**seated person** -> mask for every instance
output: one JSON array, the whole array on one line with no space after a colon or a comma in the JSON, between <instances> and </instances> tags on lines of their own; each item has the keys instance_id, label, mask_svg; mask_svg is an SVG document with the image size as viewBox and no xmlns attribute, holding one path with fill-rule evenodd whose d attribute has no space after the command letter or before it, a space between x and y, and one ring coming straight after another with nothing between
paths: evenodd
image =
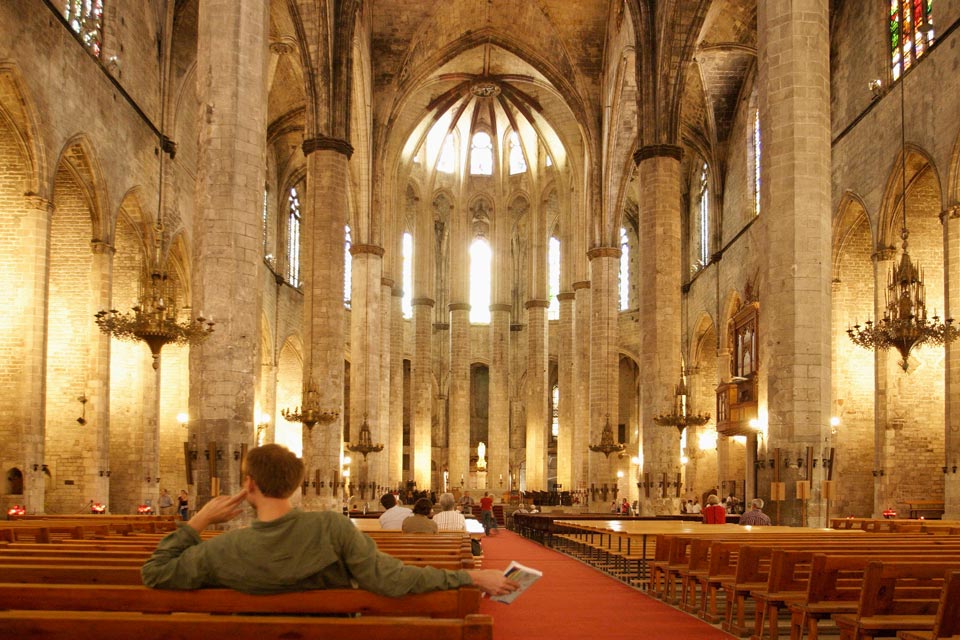
<instances>
[{"instance_id":1,"label":"seated person","mask_svg":"<svg viewBox=\"0 0 960 640\"><path fill-rule=\"evenodd\" d=\"M762 510L764 502L761 498L756 498L751 501L751 509L740 515L738 524L742 525L761 526L771 526L771 519Z\"/></svg>"},{"instance_id":2,"label":"seated person","mask_svg":"<svg viewBox=\"0 0 960 640\"><path fill-rule=\"evenodd\" d=\"M431 567L409 567L398 559L378 551L373 540L358 530L351 521L335 511L307 512L292 508L289 498L301 484L304 471L303 462L281 445L268 444L250 450L242 468L243 490L232 496L219 496L212 499L187 522L161 540L156 550L141 569L142 582L147 587L184 590L208 587L226 587L253 594L264 594L327 588L361 588L380 595L395 596L473 585L490 595L505 594L516 590L518 585L496 570L444 570ZM204 541L199 536L207 526L227 522L239 514L244 500L254 508L257 518L249 527L232 530Z\"/></svg>"},{"instance_id":3,"label":"seated person","mask_svg":"<svg viewBox=\"0 0 960 640\"><path fill-rule=\"evenodd\" d=\"M401 530L402 521L414 514L409 508L401 506L397 503L396 497L391 493L387 493L382 496L380 501L385 510L378 518L381 529L388 530Z\"/></svg>"},{"instance_id":4,"label":"seated person","mask_svg":"<svg viewBox=\"0 0 960 640\"><path fill-rule=\"evenodd\" d=\"M437 526L439 531L466 531L466 523L463 514L455 510L456 501L452 493L442 493L439 498L439 504L441 511L434 516L433 521Z\"/></svg>"},{"instance_id":5,"label":"seated person","mask_svg":"<svg viewBox=\"0 0 960 640\"><path fill-rule=\"evenodd\" d=\"M415 503L413 509L413 515L403 520L401 528L404 533L438 533L438 525L429 517L432 510L432 502L427 498L420 498Z\"/></svg>"}]
</instances>

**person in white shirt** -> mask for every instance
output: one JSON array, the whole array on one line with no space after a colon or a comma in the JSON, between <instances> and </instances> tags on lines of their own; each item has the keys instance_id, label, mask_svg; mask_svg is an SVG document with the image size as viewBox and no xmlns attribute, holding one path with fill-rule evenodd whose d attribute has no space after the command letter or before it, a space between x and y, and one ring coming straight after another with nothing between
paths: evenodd
<instances>
[{"instance_id":1,"label":"person in white shirt","mask_svg":"<svg viewBox=\"0 0 960 640\"><path fill-rule=\"evenodd\" d=\"M697 498L691 505L688 505L688 513L695 514L701 514L702 508Z\"/></svg>"},{"instance_id":2,"label":"person in white shirt","mask_svg":"<svg viewBox=\"0 0 960 640\"><path fill-rule=\"evenodd\" d=\"M433 516L433 520L437 525L439 531L466 531L466 525L464 515L454 509L456 502L452 493L442 493L438 501L441 511Z\"/></svg>"},{"instance_id":3,"label":"person in white shirt","mask_svg":"<svg viewBox=\"0 0 960 640\"><path fill-rule=\"evenodd\" d=\"M397 504L396 498L391 492L383 495L380 501L385 510L383 514L379 517L379 522L381 529L388 530L401 530L403 520L413 515L412 510Z\"/></svg>"}]
</instances>

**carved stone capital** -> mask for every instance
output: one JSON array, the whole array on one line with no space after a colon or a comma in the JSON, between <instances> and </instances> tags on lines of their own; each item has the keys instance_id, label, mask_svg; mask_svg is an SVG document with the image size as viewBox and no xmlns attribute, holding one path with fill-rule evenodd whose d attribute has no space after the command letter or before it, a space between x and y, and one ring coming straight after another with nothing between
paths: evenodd
<instances>
[{"instance_id":1,"label":"carved stone capital","mask_svg":"<svg viewBox=\"0 0 960 640\"><path fill-rule=\"evenodd\" d=\"M524 303L524 309L539 308L549 308L549 300L537 299L531 299Z\"/></svg>"},{"instance_id":2,"label":"carved stone capital","mask_svg":"<svg viewBox=\"0 0 960 640\"><path fill-rule=\"evenodd\" d=\"M340 153L350 159L353 152L353 147L345 140L318 135L312 138L305 139L302 144L302 149L305 156L308 156L315 151L322 150L331 150Z\"/></svg>"},{"instance_id":3,"label":"carved stone capital","mask_svg":"<svg viewBox=\"0 0 960 640\"><path fill-rule=\"evenodd\" d=\"M634 162L639 165L644 160L656 157L665 157L672 158L678 161L682 160L683 150L681 146L666 144L657 144L653 145L647 145L640 148L634 153Z\"/></svg>"},{"instance_id":4,"label":"carved stone capital","mask_svg":"<svg viewBox=\"0 0 960 640\"><path fill-rule=\"evenodd\" d=\"M91 242L91 250L93 254L100 255L114 255L116 252L116 248L112 245L101 240L93 239Z\"/></svg>"},{"instance_id":5,"label":"carved stone capital","mask_svg":"<svg viewBox=\"0 0 960 640\"><path fill-rule=\"evenodd\" d=\"M578 281L571 284L571 288L576 292L578 290L591 288L591 281Z\"/></svg>"},{"instance_id":6,"label":"carved stone capital","mask_svg":"<svg viewBox=\"0 0 960 640\"><path fill-rule=\"evenodd\" d=\"M412 305L415 306L422 305L426 306L431 307L435 306L435 302L433 299L426 297L422 297L418 298L414 298L412 301Z\"/></svg>"},{"instance_id":7,"label":"carved stone capital","mask_svg":"<svg viewBox=\"0 0 960 640\"><path fill-rule=\"evenodd\" d=\"M489 307L491 312L509 312L512 310L512 306L510 304L500 303L492 304Z\"/></svg>"},{"instance_id":8,"label":"carved stone capital","mask_svg":"<svg viewBox=\"0 0 960 640\"><path fill-rule=\"evenodd\" d=\"M381 277L381 286L386 287L393 288L395 283L393 279L391 278L385 277Z\"/></svg>"},{"instance_id":9,"label":"carved stone capital","mask_svg":"<svg viewBox=\"0 0 960 640\"><path fill-rule=\"evenodd\" d=\"M54 203L51 201L38 195L32 194L26 194L24 197L28 207L32 210L40 211L48 214L53 212L54 208Z\"/></svg>"},{"instance_id":10,"label":"carved stone capital","mask_svg":"<svg viewBox=\"0 0 960 640\"><path fill-rule=\"evenodd\" d=\"M287 40L272 40L269 45L269 49L272 54L280 56L292 54L295 50L295 45Z\"/></svg>"},{"instance_id":11,"label":"carved stone capital","mask_svg":"<svg viewBox=\"0 0 960 640\"><path fill-rule=\"evenodd\" d=\"M621 256L621 249L618 247L596 247L587 251L587 256L588 260L592 260L596 258L614 258L619 259Z\"/></svg>"},{"instance_id":12,"label":"carved stone capital","mask_svg":"<svg viewBox=\"0 0 960 640\"><path fill-rule=\"evenodd\" d=\"M897 249L893 246L883 247L878 246L871 257L876 262L893 260L897 253Z\"/></svg>"},{"instance_id":13,"label":"carved stone capital","mask_svg":"<svg viewBox=\"0 0 960 640\"><path fill-rule=\"evenodd\" d=\"M384 254L384 249L380 246L369 244L351 244L350 251L351 255L353 256L365 254L370 254L381 258Z\"/></svg>"},{"instance_id":14,"label":"carved stone capital","mask_svg":"<svg viewBox=\"0 0 960 640\"><path fill-rule=\"evenodd\" d=\"M572 292L562 292L557 294L557 299L562 302L565 301L571 301L575 300L575 293L571 291Z\"/></svg>"},{"instance_id":15,"label":"carved stone capital","mask_svg":"<svg viewBox=\"0 0 960 640\"><path fill-rule=\"evenodd\" d=\"M448 312L461 311L470 311L471 307L470 303L448 303Z\"/></svg>"}]
</instances>

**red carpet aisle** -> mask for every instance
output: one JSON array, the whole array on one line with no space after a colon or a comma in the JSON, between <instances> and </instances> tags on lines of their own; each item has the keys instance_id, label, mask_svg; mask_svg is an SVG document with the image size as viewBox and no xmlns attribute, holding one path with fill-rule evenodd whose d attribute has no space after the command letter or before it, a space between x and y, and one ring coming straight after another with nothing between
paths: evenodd
<instances>
[{"instance_id":1,"label":"red carpet aisle","mask_svg":"<svg viewBox=\"0 0 960 640\"><path fill-rule=\"evenodd\" d=\"M511 532L500 529L498 534L482 539L484 551L484 568L504 569L512 559L541 571L545 575L511 604L506 605L483 599L480 612L494 616L494 640L561 640L587 638L594 640L728 640L733 637L696 618L668 606L573 559L525 539Z\"/></svg>"}]
</instances>

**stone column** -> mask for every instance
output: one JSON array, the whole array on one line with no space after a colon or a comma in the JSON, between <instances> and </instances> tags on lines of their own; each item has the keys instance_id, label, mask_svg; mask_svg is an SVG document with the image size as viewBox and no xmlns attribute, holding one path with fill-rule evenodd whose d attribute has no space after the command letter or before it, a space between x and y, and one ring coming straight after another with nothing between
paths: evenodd
<instances>
[{"instance_id":1,"label":"stone column","mask_svg":"<svg viewBox=\"0 0 960 640\"><path fill-rule=\"evenodd\" d=\"M619 295L618 288L620 247L597 247L589 251L591 282L590 324L589 391L589 446L601 442L603 430L609 424L613 437L617 438L618 412L618 342L619 334L618 317ZM616 481L608 456L588 450L589 475L586 483L599 489L604 483L611 487Z\"/></svg>"},{"instance_id":2,"label":"stone column","mask_svg":"<svg viewBox=\"0 0 960 640\"><path fill-rule=\"evenodd\" d=\"M487 449L488 471L488 486L494 487L499 491L508 489L510 484L510 448L509 435L510 413L509 368L510 314L512 305L505 303L498 303L490 305L491 317L490 333L491 341L489 377L488 436Z\"/></svg>"},{"instance_id":3,"label":"stone column","mask_svg":"<svg viewBox=\"0 0 960 640\"><path fill-rule=\"evenodd\" d=\"M557 483L561 485L563 491L571 491L575 488L573 482L574 414L576 400L574 370L576 344L574 327L575 293L571 291L558 293L559 309L558 389L559 393L559 404L558 408L559 430L557 442Z\"/></svg>"},{"instance_id":4,"label":"stone column","mask_svg":"<svg viewBox=\"0 0 960 640\"><path fill-rule=\"evenodd\" d=\"M945 467L945 508L944 519L955 520L960 519L960 466L954 467L960 464L960 342L954 341L946 345L945 380ZM944 243L945 308L944 314L945 318L954 318L955 326L960 320L960 282L958 278L960 259L960 205L954 205L941 213L940 217L943 225Z\"/></svg>"},{"instance_id":5,"label":"stone column","mask_svg":"<svg viewBox=\"0 0 960 640\"><path fill-rule=\"evenodd\" d=\"M353 244L350 250L352 261L352 279L350 325L351 365L350 423L351 429L349 440L350 444L358 442L362 425L366 420L373 443L383 443L383 427L380 420L381 324L380 298L383 248L375 245L365 244ZM350 452L353 462L352 469L361 471L350 481L356 485L382 484L386 467L384 453L370 453L365 457L361 453ZM359 498L359 490L354 494Z\"/></svg>"},{"instance_id":6,"label":"stone column","mask_svg":"<svg viewBox=\"0 0 960 640\"><path fill-rule=\"evenodd\" d=\"M572 436L571 465L571 490L581 490L589 487L589 455L593 455L588 448L591 435L590 374L591 340L578 339L574 341L572 372L573 384L572 392L574 396L573 413L574 426ZM574 295L574 336L590 336L592 296L590 281L579 281L572 284Z\"/></svg>"},{"instance_id":7,"label":"stone column","mask_svg":"<svg viewBox=\"0 0 960 640\"><path fill-rule=\"evenodd\" d=\"M301 242L302 250L301 268L304 284L304 386L315 385L321 411L339 411L337 418L328 424L318 423L311 429L304 428L304 460L310 485L304 496L303 503L306 509L339 509L342 497L340 466L342 452L344 368L344 239L347 211L348 160L353 150L346 142L322 137L304 140L304 152L307 156L307 172L304 196L301 201L306 209ZM318 474L321 482L313 486Z\"/></svg>"},{"instance_id":8,"label":"stone column","mask_svg":"<svg viewBox=\"0 0 960 640\"><path fill-rule=\"evenodd\" d=\"M25 212L18 232L21 237L23 253L27 260L24 271L30 273L30 279L22 281L21 285L31 303L18 307L24 321L17 328L23 340L21 352L25 357L20 378L12 389L5 386L8 391L13 391L21 400L11 405L18 408L13 419L19 430L19 450L12 449L13 442L6 442L4 447L9 447L6 459L16 461L23 474L23 504L28 514L44 513L45 475L40 469L33 471L33 465L44 463L45 421L46 340L48 321L48 298L47 282L49 274L50 224L54 209L54 203L39 196L25 196Z\"/></svg>"},{"instance_id":9,"label":"stone column","mask_svg":"<svg viewBox=\"0 0 960 640\"><path fill-rule=\"evenodd\" d=\"M110 488L109 474L110 464L110 378L111 336L104 333L95 324L90 327L91 334L87 381L84 394L87 399L86 414L87 424L83 427L81 449L84 462L84 488L89 499L109 506ZM91 271L91 291L95 298L93 302L97 309L108 309L112 307L113 258L116 250L112 245L94 240L91 245L93 255ZM157 463L159 465L159 452L155 451Z\"/></svg>"},{"instance_id":10,"label":"stone column","mask_svg":"<svg viewBox=\"0 0 960 640\"><path fill-rule=\"evenodd\" d=\"M158 514L160 454L160 429L159 424L162 353L155 370L151 359L144 360L142 367L142 378L144 382L142 390L141 439L141 450L140 473L136 480L140 489L139 504L151 504ZM223 460L219 464L226 466L229 454L225 446L218 443L218 448L224 448ZM235 489L224 484L221 493L231 493Z\"/></svg>"},{"instance_id":11,"label":"stone column","mask_svg":"<svg viewBox=\"0 0 960 640\"><path fill-rule=\"evenodd\" d=\"M387 487L398 487L404 478L402 465L403 447L404 392L403 339L404 327L402 307L403 292L401 287L394 287L392 291L392 310L390 330L390 395L389 468Z\"/></svg>"},{"instance_id":12,"label":"stone column","mask_svg":"<svg viewBox=\"0 0 960 640\"><path fill-rule=\"evenodd\" d=\"M896 443L896 426L895 415L897 371L894 362L899 357L895 349L892 355L886 351L874 351L875 391L874 446L873 458L874 496L872 517L881 518L884 510L889 506L895 506L892 502L894 495L890 482L893 469L887 465L893 459ZM878 249L872 256L874 267L874 317L881 318L885 307L886 279L897 255L896 248ZM892 472L889 478L887 472Z\"/></svg>"},{"instance_id":13,"label":"stone column","mask_svg":"<svg viewBox=\"0 0 960 640\"><path fill-rule=\"evenodd\" d=\"M547 312L549 300L535 300L525 302L528 322L527 331L528 342L526 382L526 481L527 489L545 491L551 489L547 485L548 396L549 390L547 341L548 337L548 327Z\"/></svg>"},{"instance_id":14,"label":"stone column","mask_svg":"<svg viewBox=\"0 0 960 640\"><path fill-rule=\"evenodd\" d=\"M395 475L393 467L394 436L395 428L391 404L393 384L392 377L393 364L392 357L393 317L395 310L393 295L394 280L382 275L380 283L380 349L381 353L380 374L377 383L380 407L379 412L381 427L380 432L384 449L379 454L380 475L374 480L379 487L395 486ZM376 504L380 491L374 486L371 504Z\"/></svg>"},{"instance_id":15,"label":"stone column","mask_svg":"<svg viewBox=\"0 0 960 640\"><path fill-rule=\"evenodd\" d=\"M216 330L203 344L190 348L190 435L199 437L201 448L211 441L228 453L252 431L259 346L261 222L265 162L267 104L266 65L269 16L266 3L239 3L228 0L209 0L200 4L198 22L197 94L201 109L198 137L196 208L193 235L192 309L217 322ZM226 464L226 455L217 470L224 492L239 484L238 465ZM200 460L197 508L210 496L210 466Z\"/></svg>"},{"instance_id":16,"label":"stone column","mask_svg":"<svg viewBox=\"0 0 960 640\"><path fill-rule=\"evenodd\" d=\"M653 416L674 411L675 391L681 365L681 318L680 233L680 168L681 148L669 146L644 147L636 153L640 185L639 238L656 238L656 242L643 247L640 253L640 325L642 337L640 359L643 372L640 387L640 420L643 436L643 471L655 485L647 501L645 491L641 502L644 515L678 513L679 505L675 491L659 486L666 473L667 481L672 480L680 469L679 437L676 428L654 424Z\"/></svg>"},{"instance_id":17,"label":"stone column","mask_svg":"<svg viewBox=\"0 0 960 640\"><path fill-rule=\"evenodd\" d=\"M432 371L431 340L433 326L432 319L434 301L429 298L415 298L413 302L414 340L414 352L411 366L412 390L411 459L411 471L418 490L430 489L431 479L433 378Z\"/></svg>"},{"instance_id":18,"label":"stone column","mask_svg":"<svg viewBox=\"0 0 960 640\"><path fill-rule=\"evenodd\" d=\"M471 450L470 407L470 305L466 303L452 303L448 305L450 326L449 355L449 412L448 467L451 478L469 477Z\"/></svg>"},{"instance_id":19,"label":"stone column","mask_svg":"<svg viewBox=\"0 0 960 640\"><path fill-rule=\"evenodd\" d=\"M823 430L828 428L831 396L831 166L829 56L829 4L827 0L772 0L758 4L759 117L764 151L762 155L761 207L766 239L760 289L760 366L767 379L770 446L802 451L807 445L819 450ZM800 510L795 496L795 482L802 474L790 471L784 478L788 486L783 524L800 524Z\"/></svg>"}]
</instances>

